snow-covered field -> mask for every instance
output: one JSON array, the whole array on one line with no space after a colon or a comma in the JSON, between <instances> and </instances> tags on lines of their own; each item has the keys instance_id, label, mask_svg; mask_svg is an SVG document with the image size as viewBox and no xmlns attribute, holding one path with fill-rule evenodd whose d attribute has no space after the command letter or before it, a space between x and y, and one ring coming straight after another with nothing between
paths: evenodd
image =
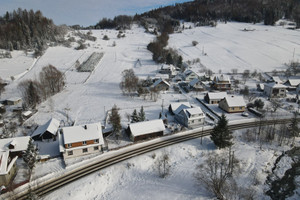
<instances>
[{"instance_id":1,"label":"snow-covered field","mask_svg":"<svg viewBox=\"0 0 300 200\"><path fill-rule=\"evenodd\" d=\"M37 106L38 112L24 123L28 124L35 123L40 124L44 123L52 117L62 120L66 120L66 109L71 119L77 124L99 122L104 123L107 111L115 104L119 107L123 125L127 124L126 113L131 114L134 109L138 109L143 105L148 119L158 118L162 103L165 110L169 103L179 99L187 98L194 104L198 104L190 94L176 94L172 91L160 95L157 102L136 97L132 98L123 96L119 86L123 70L132 68L137 76L146 79L148 75L155 77L160 66L153 62L151 53L146 49L147 44L156 37L145 32L143 28L135 26L130 30L125 31L126 38L117 38L118 31L112 30L93 30L93 36L97 37L97 42L87 42L91 45L86 50L77 50L60 46L48 48L44 55L35 61L30 54L26 57L23 52L13 52L13 59L0 59L0 77L8 80L12 76L17 76L6 88L5 93L1 95L1 99L20 96L17 86L21 81L28 79L36 79L44 66L51 64L66 74L66 89ZM71 184L46 197L46 199L200 199L213 198L198 186L193 175L196 166L203 161L202 154L212 151L214 147L209 139L205 138L202 146L195 140L172 146L165 149L169 154L172 162L171 175L165 179L159 178L153 167L155 159L151 158L151 153L130 160L98 172ZM176 48L183 57L184 61L200 58L201 63L207 68L217 72L229 72L235 68L241 72L246 69L264 71L271 71L275 69L283 69L285 64L292 60L294 55L294 60L300 60L300 35L298 30L288 30L281 27L275 27L232 22L225 24L219 23L216 28L206 27L200 27L184 30L183 33L170 34L169 47ZM255 168L261 172L261 178L263 181L266 175L260 171L268 170L276 158L273 153L280 150L265 149L261 151L249 144L239 142L234 147L237 157L243 160L245 171L245 177ZM104 53L102 58L91 74L86 72L77 72L75 68L75 61L83 62L94 52ZM47 162L38 166L36 176L44 175L47 171ZM61 160L51 161L50 165L57 169L61 164ZM247 187L249 183L241 178L241 182ZM261 187L256 189L259 195L263 194ZM192 45L193 40L200 42L196 47ZM111 40L101 40L106 34ZM154 153L159 156L163 150L159 150ZM254 31L243 31L245 27ZM137 60L141 61L141 66L136 64ZM239 115L233 119L240 119ZM28 69L27 73L21 74ZM112 46L115 41L116 46Z\"/></svg>"}]
</instances>

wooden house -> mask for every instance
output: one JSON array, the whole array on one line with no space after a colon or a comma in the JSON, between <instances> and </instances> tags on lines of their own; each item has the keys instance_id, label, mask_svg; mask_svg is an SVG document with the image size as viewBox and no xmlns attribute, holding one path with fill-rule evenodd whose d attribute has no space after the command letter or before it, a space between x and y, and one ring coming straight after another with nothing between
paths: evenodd
<instances>
[{"instance_id":1,"label":"wooden house","mask_svg":"<svg viewBox=\"0 0 300 200\"><path fill-rule=\"evenodd\" d=\"M246 104L242 96L227 96L219 102L219 107L223 110L229 113L245 112Z\"/></svg>"},{"instance_id":2,"label":"wooden house","mask_svg":"<svg viewBox=\"0 0 300 200\"><path fill-rule=\"evenodd\" d=\"M33 133L31 136L34 140L55 140L57 135L58 129L60 125L60 121L54 118L51 118L50 120L43 125L39 126Z\"/></svg>"},{"instance_id":3,"label":"wooden house","mask_svg":"<svg viewBox=\"0 0 300 200\"><path fill-rule=\"evenodd\" d=\"M163 136L165 128L164 124L162 119L158 119L156 120L146 121L135 123L129 124L128 129L127 127L127 132L131 140L134 142L141 140L144 140L150 138L156 137Z\"/></svg>"},{"instance_id":4,"label":"wooden house","mask_svg":"<svg viewBox=\"0 0 300 200\"><path fill-rule=\"evenodd\" d=\"M59 135L60 151L63 156L64 159L85 155L102 152L103 151L104 141L102 133L102 129L100 121L99 123L96 123L84 125L79 126L65 127L61 129L61 133Z\"/></svg>"},{"instance_id":5,"label":"wooden house","mask_svg":"<svg viewBox=\"0 0 300 200\"><path fill-rule=\"evenodd\" d=\"M223 98L227 96L227 92L209 92L204 96L204 100L209 104L218 104Z\"/></svg>"},{"instance_id":6,"label":"wooden house","mask_svg":"<svg viewBox=\"0 0 300 200\"><path fill-rule=\"evenodd\" d=\"M231 90L231 82L228 76L226 76L222 74L223 75L217 76L215 76L212 82L212 86L211 84L212 89L217 90L223 91L230 90Z\"/></svg>"}]
</instances>

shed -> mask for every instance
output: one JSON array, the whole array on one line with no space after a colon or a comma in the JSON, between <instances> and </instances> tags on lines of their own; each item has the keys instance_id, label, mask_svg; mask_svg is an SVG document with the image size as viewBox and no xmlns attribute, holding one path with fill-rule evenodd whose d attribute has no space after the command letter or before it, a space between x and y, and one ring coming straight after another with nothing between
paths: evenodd
<instances>
[{"instance_id":1,"label":"shed","mask_svg":"<svg viewBox=\"0 0 300 200\"><path fill-rule=\"evenodd\" d=\"M154 120L141 122L129 124L128 129L127 127L127 132L131 140L134 142L145 139L150 138L161 136L163 136L165 128L164 124L162 119L156 119L158 120Z\"/></svg>"},{"instance_id":2,"label":"shed","mask_svg":"<svg viewBox=\"0 0 300 200\"><path fill-rule=\"evenodd\" d=\"M22 99L19 97L12 97L14 98L10 98L6 100L6 104L9 105L16 105L20 103L21 103Z\"/></svg>"},{"instance_id":3,"label":"shed","mask_svg":"<svg viewBox=\"0 0 300 200\"><path fill-rule=\"evenodd\" d=\"M54 118L51 118L48 122L43 125L39 126L33 133L31 136L34 140L40 140L55 139L57 134L58 129L60 125L60 121Z\"/></svg>"}]
</instances>

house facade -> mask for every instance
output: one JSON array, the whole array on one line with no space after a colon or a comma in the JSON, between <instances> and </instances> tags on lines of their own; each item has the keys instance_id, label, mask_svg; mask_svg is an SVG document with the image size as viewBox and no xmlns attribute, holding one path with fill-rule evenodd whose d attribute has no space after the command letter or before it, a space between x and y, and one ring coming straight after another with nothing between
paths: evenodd
<instances>
[{"instance_id":1,"label":"house facade","mask_svg":"<svg viewBox=\"0 0 300 200\"><path fill-rule=\"evenodd\" d=\"M165 128L165 126L162 119L157 119L159 120L154 120L146 121L135 123L129 124L129 125L126 131L132 141L134 142L147 139L150 138L156 137L163 136Z\"/></svg>"},{"instance_id":2,"label":"house facade","mask_svg":"<svg viewBox=\"0 0 300 200\"><path fill-rule=\"evenodd\" d=\"M162 79L158 79L160 80L155 81L153 85L152 84L151 89L153 89L157 91L164 91L169 90L170 84L166 81Z\"/></svg>"},{"instance_id":3,"label":"house facade","mask_svg":"<svg viewBox=\"0 0 300 200\"><path fill-rule=\"evenodd\" d=\"M14 178L17 170L16 163L18 156L12 156L9 150L0 152L0 183L1 187L2 185L6 186L9 185Z\"/></svg>"},{"instance_id":4,"label":"house facade","mask_svg":"<svg viewBox=\"0 0 300 200\"><path fill-rule=\"evenodd\" d=\"M211 84L212 89L217 90L223 91L230 90L231 90L231 82L228 76L226 76L222 74L223 75L217 76L215 76L212 82L212 86Z\"/></svg>"},{"instance_id":5,"label":"house facade","mask_svg":"<svg viewBox=\"0 0 300 200\"><path fill-rule=\"evenodd\" d=\"M246 104L242 96L227 96L219 102L219 107L223 110L229 113L231 113L244 112L246 108Z\"/></svg>"},{"instance_id":6,"label":"house facade","mask_svg":"<svg viewBox=\"0 0 300 200\"><path fill-rule=\"evenodd\" d=\"M286 96L286 92L287 86L273 82L274 83L268 83L264 84L264 94L268 96L270 98L284 98Z\"/></svg>"},{"instance_id":7,"label":"house facade","mask_svg":"<svg viewBox=\"0 0 300 200\"><path fill-rule=\"evenodd\" d=\"M205 118L204 114L200 107L192 107L194 108L189 108L183 109L177 114L175 116L176 121L183 125L184 126L188 128L190 128L200 126L204 124Z\"/></svg>"},{"instance_id":8,"label":"house facade","mask_svg":"<svg viewBox=\"0 0 300 200\"><path fill-rule=\"evenodd\" d=\"M67 127L61 129L61 133L59 134L60 150L61 154L62 154L64 159L95 153L98 153L103 151L104 141L103 139L101 123L96 123L92 124L89 124L81 126L77 126Z\"/></svg>"},{"instance_id":9,"label":"house facade","mask_svg":"<svg viewBox=\"0 0 300 200\"><path fill-rule=\"evenodd\" d=\"M227 92L209 92L204 96L204 100L209 104L218 104L221 100L227 96Z\"/></svg>"}]
</instances>

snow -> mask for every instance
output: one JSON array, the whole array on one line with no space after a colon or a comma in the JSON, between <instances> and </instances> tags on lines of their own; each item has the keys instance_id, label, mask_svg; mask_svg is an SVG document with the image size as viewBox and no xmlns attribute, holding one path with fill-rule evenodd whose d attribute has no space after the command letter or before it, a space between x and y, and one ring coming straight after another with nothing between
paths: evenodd
<instances>
[{"instance_id":1,"label":"snow","mask_svg":"<svg viewBox=\"0 0 300 200\"><path fill-rule=\"evenodd\" d=\"M26 150L28 145L29 139L31 137L27 136L25 136L21 137L9 138L4 139L0 139L0 149L3 151L10 150L8 151L14 152L18 151L22 151ZM15 144L14 147L15 145L14 149L9 149L9 145L13 142Z\"/></svg>"},{"instance_id":2,"label":"snow","mask_svg":"<svg viewBox=\"0 0 300 200\"><path fill-rule=\"evenodd\" d=\"M144 121L144 122L133 123L129 125L130 129L131 132L134 137L141 135L147 134L150 133L154 133L166 130L163 122L161 119L157 119L157 120Z\"/></svg>"},{"instance_id":3,"label":"snow","mask_svg":"<svg viewBox=\"0 0 300 200\"><path fill-rule=\"evenodd\" d=\"M92 124L89 124L81 126L77 126L69 127L62 128L64 144L69 144L91 140L99 139L99 144L104 144L102 133L101 123L96 123Z\"/></svg>"},{"instance_id":4,"label":"snow","mask_svg":"<svg viewBox=\"0 0 300 200\"><path fill-rule=\"evenodd\" d=\"M225 99L229 107L241 107L246 106L246 104L243 97L241 96L226 96Z\"/></svg>"},{"instance_id":5,"label":"snow","mask_svg":"<svg viewBox=\"0 0 300 200\"><path fill-rule=\"evenodd\" d=\"M45 124L40 126L35 130L31 136L32 137L39 135L40 135L40 137L47 131L52 134L55 135L60 125L60 121L54 118L52 118Z\"/></svg>"}]
</instances>

